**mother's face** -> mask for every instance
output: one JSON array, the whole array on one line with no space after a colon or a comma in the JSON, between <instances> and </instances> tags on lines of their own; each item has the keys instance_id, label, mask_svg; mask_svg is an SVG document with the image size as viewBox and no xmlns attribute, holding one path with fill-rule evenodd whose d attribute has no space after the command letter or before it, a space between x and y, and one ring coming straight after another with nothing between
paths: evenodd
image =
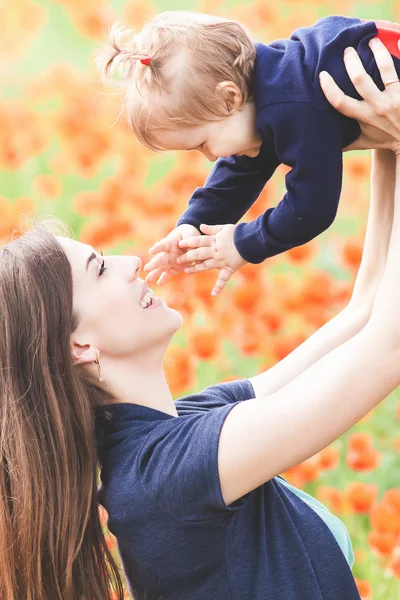
<instances>
[{"instance_id":1,"label":"mother's face","mask_svg":"<svg viewBox=\"0 0 400 600\"><path fill-rule=\"evenodd\" d=\"M182 322L181 314L170 308L150 290L151 302L148 294L142 297L148 285L138 277L142 264L140 258L133 256L101 256L90 246L67 238L57 237L58 241L65 251L71 265L73 281L73 308L79 319L79 325L74 335L79 344L92 346L100 350L101 354L115 357L122 357L167 344Z\"/></svg>"}]
</instances>

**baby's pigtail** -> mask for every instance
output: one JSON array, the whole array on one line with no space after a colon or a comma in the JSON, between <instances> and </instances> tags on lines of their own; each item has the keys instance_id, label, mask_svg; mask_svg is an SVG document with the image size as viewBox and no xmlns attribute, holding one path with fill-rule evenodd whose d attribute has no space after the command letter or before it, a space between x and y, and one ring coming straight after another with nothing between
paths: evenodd
<instances>
[{"instance_id":1,"label":"baby's pigtail","mask_svg":"<svg viewBox=\"0 0 400 600\"><path fill-rule=\"evenodd\" d=\"M108 44L100 50L95 59L97 68L104 83L109 84L110 82L112 73L117 69L120 73L120 82L123 86L132 79L137 61L139 61L144 65L148 66L152 58L138 50L134 31L129 29L118 22L111 27L108 37Z\"/></svg>"}]
</instances>

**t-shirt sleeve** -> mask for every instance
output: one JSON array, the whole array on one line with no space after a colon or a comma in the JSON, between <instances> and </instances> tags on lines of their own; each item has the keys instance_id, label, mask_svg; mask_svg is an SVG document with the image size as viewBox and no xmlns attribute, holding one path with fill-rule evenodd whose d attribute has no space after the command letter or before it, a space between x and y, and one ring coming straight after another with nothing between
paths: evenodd
<instances>
[{"instance_id":1,"label":"t-shirt sleeve","mask_svg":"<svg viewBox=\"0 0 400 600\"><path fill-rule=\"evenodd\" d=\"M228 506L224 501L221 489L218 466L218 449L220 433L225 419L236 404L230 403L203 413L173 418L163 422L150 433L142 447L139 459L140 480L147 495L160 509L177 520L189 523L228 518L232 514L245 506L251 492Z\"/></svg>"},{"instance_id":2,"label":"t-shirt sleeve","mask_svg":"<svg viewBox=\"0 0 400 600\"><path fill-rule=\"evenodd\" d=\"M247 379L243 379L239 380L235 380L221 383L210 386L203 391L213 395L218 394L223 399L225 403L234 403L253 398L255 398L255 393L251 382Z\"/></svg>"},{"instance_id":3,"label":"t-shirt sleeve","mask_svg":"<svg viewBox=\"0 0 400 600\"><path fill-rule=\"evenodd\" d=\"M201 410L209 410L229 404L255 398L255 393L251 382L247 379L236 380L212 385L205 388L200 392L188 395L176 401L176 406L179 414L192 414Z\"/></svg>"}]
</instances>

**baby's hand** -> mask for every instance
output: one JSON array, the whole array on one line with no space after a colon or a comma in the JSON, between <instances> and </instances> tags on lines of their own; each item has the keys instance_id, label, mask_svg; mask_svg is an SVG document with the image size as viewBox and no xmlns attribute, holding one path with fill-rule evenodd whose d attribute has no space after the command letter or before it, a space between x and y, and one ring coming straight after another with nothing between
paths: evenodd
<instances>
[{"instance_id":1,"label":"baby's hand","mask_svg":"<svg viewBox=\"0 0 400 600\"><path fill-rule=\"evenodd\" d=\"M184 255L180 256L177 260L178 264L186 266L185 273L193 273L216 268L220 269L220 273L212 291L210 295L217 296L221 292L235 271L242 267L247 262L241 256L237 250L234 243L234 231L236 226L232 224L210 226L202 224L200 227L202 232L207 235L186 238L179 242L179 247L185 250L189 248ZM187 263L197 262L194 265L187 267Z\"/></svg>"},{"instance_id":2,"label":"baby's hand","mask_svg":"<svg viewBox=\"0 0 400 600\"><path fill-rule=\"evenodd\" d=\"M157 254L144 266L144 270L149 272L145 279L150 283L158 279L157 283L161 285L178 273L183 271L185 264L181 265L177 263L177 259L184 254L185 250L179 248L178 243L187 238L193 239L194 236L201 236L199 230L195 227L189 224L182 224L174 229L164 238L158 242L149 250L150 254Z\"/></svg>"}]
</instances>

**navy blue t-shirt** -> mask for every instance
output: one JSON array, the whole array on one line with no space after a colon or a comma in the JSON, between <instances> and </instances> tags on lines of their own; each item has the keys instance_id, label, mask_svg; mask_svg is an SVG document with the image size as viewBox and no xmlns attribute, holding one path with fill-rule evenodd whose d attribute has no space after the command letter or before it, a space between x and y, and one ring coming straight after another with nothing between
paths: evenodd
<instances>
[{"instance_id":1,"label":"navy blue t-shirt","mask_svg":"<svg viewBox=\"0 0 400 600\"><path fill-rule=\"evenodd\" d=\"M343 553L333 535L322 519L302 500L275 477L228 506L222 498L217 460L220 431L227 415L237 403L254 397L253 387L247 379L208 387L200 393L185 397L176 402L178 417L150 408L130 403L110 404L100 409L97 424L100 458L102 465L99 501L108 512L108 527L116 538L130 592L139 600L360 600L353 576Z\"/></svg>"},{"instance_id":2,"label":"navy blue t-shirt","mask_svg":"<svg viewBox=\"0 0 400 600\"><path fill-rule=\"evenodd\" d=\"M336 215L342 184L342 149L357 139L361 131L358 122L341 114L330 105L322 91L319 80L319 73L324 70L328 71L342 90L351 97L361 99L347 74L343 60L343 51L350 45L357 50L366 70L380 89L384 87L373 55L368 44L369 40L377 35L377 27L374 21L363 22L359 19L334 16L321 19L311 27L297 29L289 39L278 40L268 45L257 43L252 87L256 110L256 127L263 142L258 157L234 156L218 159L204 186L196 189L189 201L189 206L177 224L190 223L199 229L201 222L212 225L238 222L253 204L280 163L292 167L286 178L286 194L277 206L269 209L252 222L239 224L234 231L234 243L241 256L250 263L259 263L267 258L307 242L329 227ZM396 69L400 76L400 59L394 58Z\"/></svg>"}]
</instances>

